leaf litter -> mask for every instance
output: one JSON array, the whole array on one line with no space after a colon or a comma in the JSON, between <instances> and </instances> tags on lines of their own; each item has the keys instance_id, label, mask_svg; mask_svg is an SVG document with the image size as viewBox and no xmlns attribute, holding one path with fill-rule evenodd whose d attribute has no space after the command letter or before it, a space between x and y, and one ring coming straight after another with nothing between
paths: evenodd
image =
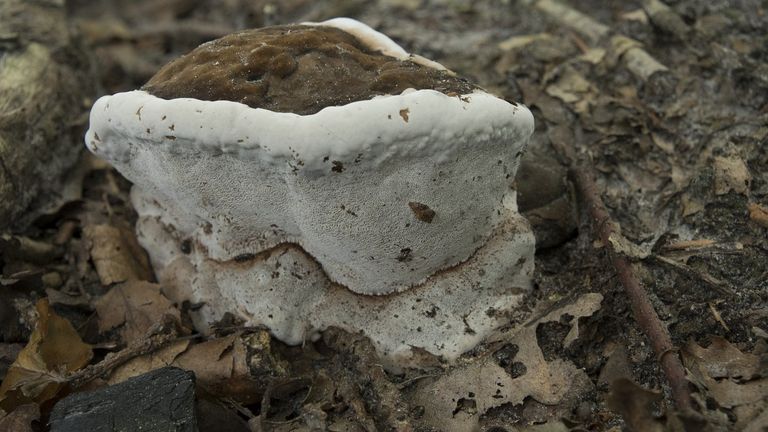
<instances>
[{"instance_id":1,"label":"leaf litter","mask_svg":"<svg viewBox=\"0 0 768 432\"><path fill-rule=\"evenodd\" d=\"M700 413L698 418L685 417L666 404L657 361L636 329L613 277L599 258L605 247L594 248L582 229L577 237L537 254L537 288L525 309L510 317L510 326L449 369L437 361L429 368L390 375L377 366L372 347L363 337L331 331L320 341L286 348L261 329L242 329L234 321L211 335L196 334L185 312L196 305L170 303L163 295L135 238L127 184L116 172L87 158L60 199L52 199L46 214L27 232L4 235L0 244L1 353L2 407L17 406L9 415L0 414L0 426L30 427L69 386L77 390L107 385L169 364L191 369L228 414L247 421L252 430L540 430L681 430L683 423L701 430L763 430L768 421L765 363L768 332L766 246L768 195L765 116L766 96L764 43L752 36L764 15L741 12L736 5L704 5L695 1L643 2L643 10L619 4L610 13L597 2L522 1L511 15L508 2L372 2L348 1L310 4L306 1L266 2L119 2L120 7L102 6L87 9L77 0L70 5L103 66L103 85L111 92L135 88L170 58L206 40L237 29L287 21L320 20L337 14L360 18L511 99L522 100L534 110L538 129L531 147L547 149L552 142L573 140L574 124L583 126L606 203L623 230L615 245L641 269L655 305L681 350ZM76 340L94 354L65 365L44 356ZM440 11L440 28L427 24L409 3ZM570 8L582 11L578 20L562 21L558 16ZM456 52L477 52L470 62L457 57ZM39 312L42 297L49 297L46 313ZM749 1L752 12L765 10Z\"/></svg>"}]
</instances>

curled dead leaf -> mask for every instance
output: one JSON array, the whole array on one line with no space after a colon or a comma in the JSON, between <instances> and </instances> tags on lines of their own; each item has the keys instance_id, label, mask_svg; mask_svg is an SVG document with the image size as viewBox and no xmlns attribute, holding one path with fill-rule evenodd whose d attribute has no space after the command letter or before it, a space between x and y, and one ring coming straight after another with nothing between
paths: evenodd
<instances>
[{"instance_id":1,"label":"curled dead leaf","mask_svg":"<svg viewBox=\"0 0 768 432\"><path fill-rule=\"evenodd\" d=\"M162 320L163 316L167 314L180 320L180 312L173 305L161 292L159 285L143 281L133 280L114 287L96 301L94 305L99 318L98 323L99 331L103 333L116 328L120 328L120 334L123 342L127 344L145 335L149 329Z\"/></svg>"},{"instance_id":2,"label":"curled dead leaf","mask_svg":"<svg viewBox=\"0 0 768 432\"><path fill-rule=\"evenodd\" d=\"M573 302L539 314L540 318L533 320L533 325L523 326L511 334L496 336L494 342L507 342L500 350L512 345L517 349L504 361L498 361L496 356L487 356L461 367L452 370L435 380L425 381L416 386L412 399L412 405L423 406L425 421L440 430L473 431L478 429L480 417L490 409L506 404L519 405L529 398L547 405L567 405L564 401L572 399L572 395L581 394L593 385L584 371L567 360L559 359L547 361L538 343L536 332L538 324L559 320L564 315L573 316L571 322L573 326L564 341L565 346L571 343L578 337L578 318L589 316L599 309L602 298L601 294L590 293L582 296Z\"/></svg>"},{"instance_id":3,"label":"curled dead leaf","mask_svg":"<svg viewBox=\"0 0 768 432\"><path fill-rule=\"evenodd\" d=\"M768 208L756 203L752 203L748 205L749 212L749 216L752 221L768 229Z\"/></svg>"},{"instance_id":4,"label":"curled dead leaf","mask_svg":"<svg viewBox=\"0 0 768 432\"><path fill-rule=\"evenodd\" d=\"M11 366L0 388L0 408L8 412L19 406L30 402L41 403L54 398L65 383L68 374L87 365L92 356L91 347L83 342L69 321L57 315L50 307L47 299L40 299L36 306L39 319L28 343Z\"/></svg>"},{"instance_id":5,"label":"curled dead leaf","mask_svg":"<svg viewBox=\"0 0 768 432\"><path fill-rule=\"evenodd\" d=\"M645 432L660 432L665 430L663 423L653 414L655 410L654 405L660 403L663 399L663 393L650 391L643 388L628 379L621 378L611 383L611 391L607 398L607 404L610 409L622 415L628 426L630 431Z\"/></svg>"},{"instance_id":6,"label":"curled dead leaf","mask_svg":"<svg viewBox=\"0 0 768 432\"><path fill-rule=\"evenodd\" d=\"M132 230L126 227L117 227L109 225L101 224L86 226L83 231L84 236L90 246L90 254L102 284L106 285L133 280L139 280L152 281L152 273L147 255L138 243Z\"/></svg>"}]
</instances>

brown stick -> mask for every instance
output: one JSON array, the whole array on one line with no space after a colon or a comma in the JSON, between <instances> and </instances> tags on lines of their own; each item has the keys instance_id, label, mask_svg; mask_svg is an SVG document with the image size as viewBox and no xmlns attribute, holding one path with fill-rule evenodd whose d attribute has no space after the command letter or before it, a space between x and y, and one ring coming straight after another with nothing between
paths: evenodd
<instances>
[{"instance_id":1,"label":"brown stick","mask_svg":"<svg viewBox=\"0 0 768 432\"><path fill-rule=\"evenodd\" d=\"M633 316L648 339L661 364L671 390L672 397L678 409L685 411L694 410L688 383L685 376L685 370L674 346L667 328L663 325L652 305L645 290L641 285L628 259L614 249L610 237L620 235L616 223L611 219L594 179L594 171L591 161L588 157L578 157L572 145L552 143L556 149L570 164L570 173L582 199L586 205L593 227L598 233L603 245L607 248L613 266L629 300ZM576 132L576 142L581 138L581 131Z\"/></svg>"},{"instance_id":2,"label":"brown stick","mask_svg":"<svg viewBox=\"0 0 768 432\"><path fill-rule=\"evenodd\" d=\"M199 335L193 335L182 337L177 337L176 324L170 316L166 315L163 320L148 331L145 337L134 342L119 352L109 354L100 362L89 366L74 373L67 377L67 381L72 388L77 388L109 372L135 358L155 352L173 343L183 340L193 339L199 337Z\"/></svg>"}]
</instances>

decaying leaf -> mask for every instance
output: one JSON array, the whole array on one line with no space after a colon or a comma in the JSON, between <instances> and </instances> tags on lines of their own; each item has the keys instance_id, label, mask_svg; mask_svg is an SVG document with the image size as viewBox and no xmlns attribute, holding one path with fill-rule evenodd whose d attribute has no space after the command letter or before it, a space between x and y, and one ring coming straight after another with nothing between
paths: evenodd
<instances>
[{"instance_id":1,"label":"decaying leaf","mask_svg":"<svg viewBox=\"0 0 768 432\"><path fill-rule=\"evenodd\" d=\"M715 157L713 163L715 177L714 182L714 192L718 195L722 195L732 191L741 194L746 194L749 190L751 180L751 176L747 167L743 160L737 156L730 157Z\"/></svg>"},{"instance_id":2,"label":"decaying leaf","mask_svg":"<svg viewBox=\"0 0 768 432\"><path fill-rule=\"evenodd\" d=\"M132 230L128 228L103 225L88 225L83 229L84 236L90 245L90 254L102 284L106 285L133 280L152 280L152 273L147 255L138 243Z\"/></svg>"},{"instance_id":3,"label":"decaying leaf","mask_svg":"<svg viewBox=\"0 0 768 432\"><path fill-rule=\"evenodd\" d=\"M172 365L175 359L188 348L191 342L190 340L182 340L171 344L147 355L137 357L114 369L109 376L108 383L112 385L157 369Z\"/></svg>"},{"instance_id":4,"label":"decaying leaf","mask_svg":"<svg viewBox=\"0 0 768 432\"><path fill-rule=\"evenodd\" d=\"M87 365L93 355L90 346L84 343L69 321L59 316L50 308L47 299L40 299L36 306L39 319L28 343L11 366L0 388L0 408L8 412L21 405L31 402L39 403L52 399L61 388L66 380L66 375Z\"/></svg>"},{"instance_id":5,"label":"decaying leaf","mask_svg":"<svg viewBox=\"0 0 768 432\"><path fill-rule=\"evenodd\" d=\"M760 357L756 355L742 352L723 337L711 337L712 341L709 347L704 348L692 341L688 343L684 352L689 359L695 361L699 368L711 378L731 378L745 380L751 379L759 375L761 366Z\"/></svg>"},{"instance_id":6,"label":"decaying leaf","mask_svg":"<svg viewBox=\"0 0 768 432\"><path fill-rule=\"evenodd\" d=\"M155 369L167 366L175 366L195 373L197 383L203 385L209 391L215 394L230 397L245 403L259 402L268 378L286 374L286 369L271 353L270 338L266 330L253 333L235 333L224 337L213 339L197 344L192 344L187 340L179 341L153 353L135 358L117 368L111 373L108 382L114 384Z\"/></svg>"},{"instance_id":7,"label":"decaying leaf","mask_svg":"<svg viewBox=\"0 0 768 432\"><path fill-rule=\"evenodd\" d=\"M745 353L724 339L714 336L709 347L704 348L691 341L682 352L687 367L691 373L691 379L698 387L703 396L714 401L717 407L733 410L737 419L736 430L764 431L765 423L760 423L768 414L768 372L763 359L757 354Z\"/></svg>"},{"instance_id":8,"label":"decaying leaf","mask_svg":"<svg viewBox=\"0 0 768 432\"><path fill-rule=\"evenodd\" d=\"M33 432L37 430L37 428L33 428L32 423L40 420L40 410L37 404L29 403L18 407L12 412L5 416L0 413L0 431L21 432Z\"/></svg>"},{"instance_id":9,"label":"decaying leaf","mask_svg":"<svg viewBox=\"0 0 768 432\"><path fill-rule=\"evenodd\" d=\"M265 388L264 384L269 377L284 375L286 371L283 365L273 357L270 337L268 332L262 330L247 334L239 333L193 345L173 362L174 366L194 371L198 381L215 394L227 395L243 402L254 402L259 400Z\"/></svg>"},{"instance_id":10,"label":"decaying leaf","mask_svg":"<svg viewBox=\"0 0 768 432\"><path fill-rule=\"evenodd\" d=\"M594 87L573 67L567 66L561 72L556 81L546 87L546 93L567 103L573 104L574 109L578 112L582 113L587 111L589 103L594 99Z\"/></svg>"},{"instance_id":11,"label":"decaying leaf","mask_svg":"<svg viewBox=\"0 0 768 432\"><path fill-rule=\"evenodd\" d=\"M607 398L607 403L608 407L616 412L621 414L631 431L642 432L660 432L664 430L664 426L662 422L654 416L654 405L663 400L663 394L659 392L652 392L641 387L629 380L621 378L613 382L611 386L611 391Z\"/></svg>"},{"instance_id":12,"label":"decaying leaf","mask_svg":"<svg viewBox=\"0 0 768 432\"><path fill-rule=\"evenodd\" d=\"M144 336L150 328L162 320L163 315L169 314L180 319L180 313L166 297L161 294L159 285L148 282L133 280L114 287L96 301L94 306L99 317L98 323L99 331L103 333L119 327L123 342L128 343Z\"/></svg>"},{"instance_id":13,"label":"decaying leaf","mask_svg":"<svg viewBox=\"0 0 768 432\"><path fill-rule=\"evenodd\" d=\"M605 365L600 372L598 379L598 385L609 387L616 381L620 379L631 380L632 378L632 370L629 358L629 354L626 345L620 344L615 346L608 356L608 359Z\"/></svg>"},{"instance_id":14,"label":"decaying leaf","mask_svg":"<svg viewBox=\"0 0 768 432\"><path fill-rule=\"evenodd\" d=\"M578 335L577 318L591 316L599 307L602 298L601 294L590 293L582 296L574 302L547 313L532 323L522 327L508 337L506 346L516 347L516 353L503 362L497 361L496 356L486 356L465 366L454 369L438 379L417 386L412 398L412 405L424 407L424 419L434 427L442 430L463 431L477 430L479 418L489 409L506 404L518 405L529 397L543 404L556 405L562 402L570 392L581 392L590 382L584 371L567 360L558 359L548 362L537 342L536 329L539 324L559 320L564 315L572 316L572 328L563 343L570 344Z\"/></svg>"},{"instance_id":15,"label":"decaying leaf","mask_svg":"<svg viewBox=\"0 0 768 432\"><path fill-rule=\"evenodd\" d=\"M751 220L760 225L768 229L768 208L755 203L751 203L748 208L749 210L749 216Z\"/></svg>"},{"instance_id":16,"label":"decaying leaf","mask_svg":"<svg viewBox=\"0 0 768 432\"><path fill-rule=\"evenodd\" d=\"M647 258L650 254L650 248L644 248L630 241L620 234L613 231L609 237L609 241L615 251L629 258L639 260Z\"/></svg>"}]
</instances>

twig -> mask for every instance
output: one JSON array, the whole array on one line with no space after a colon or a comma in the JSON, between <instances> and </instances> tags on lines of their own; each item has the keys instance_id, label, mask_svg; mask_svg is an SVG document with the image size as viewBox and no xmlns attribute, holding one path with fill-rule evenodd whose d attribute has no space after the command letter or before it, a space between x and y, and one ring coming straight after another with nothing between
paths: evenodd
<instances>
[{"instance_id":1,"label":"twig","mask_svg":"<svg viewBox=\"0 0 768 432\"><path fill-rule=\"evenodd\" d=\"M737 294L723 281L714 277L707 273L702 271L697 271L688 265L666 257L658 255L652 255L653 259L661 263L669 266L687 275L698 279L706 283L721 293L732 297Z\"/></svg>"},{"instance_id":2,"label":"twig","mask_svg":"<svg viewBox=\"0 0 768 432\"><path fill-rule=\"evenodd\" d=\"M159 350L173 343L180 341L199 337L199 335L193 335L181 337L177 337L174 323L170 323L166 321L159 324L148 331L146 336L118 352L109 354L100 362L89 366L67 377L67 381L73 388L77 388L102 375L120 366L133 359ZM168 324L172 325L169 329Z\"/></svg>"},{"instance_id":3,"label":"twig","mask_svg":"<svg viewBox=\"0 0 768 432\"><path fill-rule=\"evenodd\" d=\"M658 357L670 387L673 400L680 411L693 411L693 405L684 368L672 342L668 331L659 318L651 303L645 290L641 285L631 266L629 260L614 249L609 237L621 235L616 224L611 218L603 202L594 179L594 171L591 161L586 157L577 157L573 144L569 145L552 142L556 149L567 161L570 166L570 173L582 199L586 205L593 227L597 232L604 246L608 251L614 268L627 296L635 319L649 340L654 351ZM577 129L575 136L577 143L581 138L581 130Z\"/></svg>"}]
</instances>

